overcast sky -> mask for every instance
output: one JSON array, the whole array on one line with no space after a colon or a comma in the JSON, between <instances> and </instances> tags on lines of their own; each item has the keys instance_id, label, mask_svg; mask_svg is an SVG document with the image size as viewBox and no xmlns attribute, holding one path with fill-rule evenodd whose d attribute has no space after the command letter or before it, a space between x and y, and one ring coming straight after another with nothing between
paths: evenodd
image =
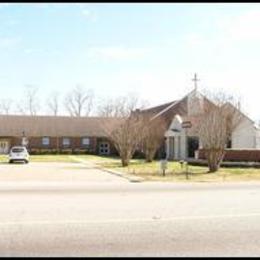
<instances>
[{"instance_id":1,"label":"overcast sky","mask_svg":"<svg viewBox=\"0 0 260 260\"><path fill-rule=\"evenodd\" d=\"M42 108L47 96L54 90L64 93L78 84L93 89L96 97L110 97L132 93L138 94L144 99L149 100L151 106L181 98L194 87L191 79L196 71L200 79L198 89L221 89L240 97L244 109L253 120L260 119L260 4L169 4L154 4L0 4L0 85L2 97L11 97L17 100L21 99L26 84L39 86Z\"/></svg>"}]
</instances>

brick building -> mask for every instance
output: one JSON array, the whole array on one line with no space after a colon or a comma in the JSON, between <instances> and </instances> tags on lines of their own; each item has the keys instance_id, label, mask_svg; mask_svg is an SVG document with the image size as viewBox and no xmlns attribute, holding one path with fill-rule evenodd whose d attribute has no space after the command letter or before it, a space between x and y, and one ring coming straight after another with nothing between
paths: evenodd
<instances>
[{"instance_id":1,"label":"brick building","mask_svg":"<svg viewBox=\"0 0 260 260\"><path fill-rule=\"evenodd\" d=\"M115 124L119 122L119 119L111 118L85 117L53 116L38 116L16 115L0 115L0 154L7 154L12 146L25 144L27 147L30 153L82 153L103 154L103 155L117 153L107 137L107 133L104 128L105 126Z\"/></svg>"}]
</instances>

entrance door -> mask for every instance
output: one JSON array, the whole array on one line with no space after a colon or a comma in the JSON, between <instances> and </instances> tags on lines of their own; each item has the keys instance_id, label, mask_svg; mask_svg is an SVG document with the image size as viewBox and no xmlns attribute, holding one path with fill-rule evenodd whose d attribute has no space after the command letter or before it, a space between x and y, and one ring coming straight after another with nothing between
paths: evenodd
<instances>
[{"instance_id":1,"label":"entrance door","mask_svg":"<svg viewBox=\"0 0 260 260\"><path fill-rule=\"evenodd\" d=\"M9 142L5 140L0 140L0 154L7 154L9 150Z\"/></svg>"},{"instance_id":2,"label":"entrance door","mask_svg":"<svg viewBox=\"0 0 260 260\"><path fill-rule=\"evenodd\" d=\"M106 155L110 154L110 146L108 142L100 142L99 145L99 154L102 155Z\"/></svg>"},{"instance_id":3,"label":"entrance door","mask_svg":"<svg viewBox=\"0 0 260 260\"><path fill-rule=\"evenodd\" d=\"M172 160L173 158L174 160L174 137L169 137L169 152L168 159Z\"/></svg>"},{"instance_id":4,"label":"entrance door","mask_svg":"<svg viewBox=\"0 0 260 260\"><path fill-rule=\"evenodd\" d=\"M190 158L194 158L195 156L195 151L199 149L199 138L197 137L188 137L188 157Z\"/></svg>"}]
</instances>

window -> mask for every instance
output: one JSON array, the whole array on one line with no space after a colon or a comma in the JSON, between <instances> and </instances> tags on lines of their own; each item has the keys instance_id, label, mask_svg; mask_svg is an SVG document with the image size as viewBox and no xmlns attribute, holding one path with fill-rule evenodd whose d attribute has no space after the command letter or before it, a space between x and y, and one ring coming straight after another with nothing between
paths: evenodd
<instances>
[{"instance_id":1,"label":"window","mask_svg":"<svg viewBox=\"0 0 260 260\"><path fill-rule=\"evenodd\" d=\"M85 137L83 138L82 139L82 145L86 146L90 145L90 139Z\"/></svg>"},{"instance_id":2,"label":"window","mask_svg":"<svg viewBox=\"0 0 260 260\"><path fill-rule=\"evenodd\" d=\"M63 146L69 146L70 144L70 138L63 138Z\"/></svg>"},{"instance_id":3,"label":"window","mask_svg":"<svg viewBox=\"0 0 260 260\"><path fill-rule=\"evenodd\" d=\"M11 151L13 153L21 153L25 151L25 149L23 148L12 148Z\"/></svg>"},{"instance_id":4,"label":"window","mask_svg":"<svg viewBox=\"0 0 260 260\"><path fill-rule=\"evenodd\" d=\"M50 143L50 141L49 137L43 137L42 140L42 145L48 146Z\"/></svg>"},{"instance_id":5,"label":"window","mask_svg":"<svg viewBox=\"0 0 260 260\"><path fill-rule=\"evenodd\" d=\"M99 154L104 154L105 155L110 153L110 148L109 143L105 142L101 142L99 145Z\"/></svg>"}]
</instances>

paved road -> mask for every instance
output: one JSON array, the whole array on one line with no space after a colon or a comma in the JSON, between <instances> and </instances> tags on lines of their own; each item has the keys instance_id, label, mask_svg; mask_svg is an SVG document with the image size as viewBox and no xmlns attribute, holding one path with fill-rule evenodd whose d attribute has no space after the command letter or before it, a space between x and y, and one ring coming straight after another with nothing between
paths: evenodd
<instances>
[{"instance_id":1,"label":"paved road","mask_svg":"<svg viewBox=\"0 0 260 260\"><path fill-rule=\"evenodd\" d=\"M0 187L0 256L6 256L260 256L260 183L212 184L132 183L118 177L112 181L68 182L39 182L35 183L21 182L1 182Z\"/></svg>"}]
</instances>

